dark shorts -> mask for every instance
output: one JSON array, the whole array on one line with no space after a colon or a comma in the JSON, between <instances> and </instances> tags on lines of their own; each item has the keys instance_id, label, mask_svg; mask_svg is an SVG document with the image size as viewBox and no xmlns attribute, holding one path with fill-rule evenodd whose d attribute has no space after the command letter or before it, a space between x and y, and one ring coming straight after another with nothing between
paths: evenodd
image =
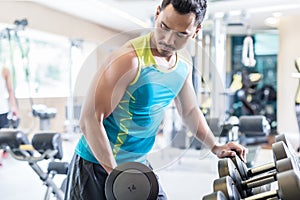
<instances>
[{"instance_id":1,"label":"dark shorts","mask_svg":"<svg viewBox=\"0 0 300 200\"><path fill-rule=\"evenodd\" d=\"M106 200L104 191L105 185L105 181L108 175L107 173L101 165L90 162L86 160L75 154L70 164L69 171L67 179L67 184L65 196L65 200ZM160 184L159 185L159 193L158 200L166 200L167 198Z\"/></svg>"},{"instance_id":2,"label":"dark shorts","mask_svg":"<svg viewBox=\"0 0 300 200\"><path fill-rule=\"evenodd\" d=\"M5 114L0 114L0 128L8 128L9 126L9 122L7 117L8 113L3 113Z\"/></svg>"}]
</instances>

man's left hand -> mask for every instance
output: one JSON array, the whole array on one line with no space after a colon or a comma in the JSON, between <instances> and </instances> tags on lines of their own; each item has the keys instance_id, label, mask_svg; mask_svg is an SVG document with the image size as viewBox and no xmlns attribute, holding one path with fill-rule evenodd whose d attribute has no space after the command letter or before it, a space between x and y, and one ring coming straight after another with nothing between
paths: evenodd
<instances>
[{"instance_id":1,"label":"man's left hand","mask_svg":"<svg viewBox=\"0 0 300 200\"><path fill-rule=\"evenodd\" d=\"M222 145L215 145L212 149L211 151L218 157L220 158L229 157L235 156L237 154L245 163L246 161L246 154L248 151L245 147L235 142L229 142L229 143Z\"/></svg>"}]
</instances>

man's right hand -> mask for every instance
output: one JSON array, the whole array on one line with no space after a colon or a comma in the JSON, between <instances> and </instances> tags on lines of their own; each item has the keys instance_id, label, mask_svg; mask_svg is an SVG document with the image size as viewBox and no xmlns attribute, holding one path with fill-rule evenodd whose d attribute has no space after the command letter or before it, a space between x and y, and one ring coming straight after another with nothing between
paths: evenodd
<instances>
[{"instance_id":1,"label":"man's right hand","mask_svg":"<svg viewBox=\"0 0 300 200\"><path fill-rule=\"evenodd\" d=\"M106 165L101 164L102 166L109 175L113 170L114 168L106 166ZM116 166L115 165L115 167L116 167Z\"/></svg>"}]
</instances>

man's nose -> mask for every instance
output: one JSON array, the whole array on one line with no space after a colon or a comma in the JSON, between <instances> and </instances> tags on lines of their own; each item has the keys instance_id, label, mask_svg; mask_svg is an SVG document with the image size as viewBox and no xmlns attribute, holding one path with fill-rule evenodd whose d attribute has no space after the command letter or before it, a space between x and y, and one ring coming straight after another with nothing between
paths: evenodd
<instances>
[{"instance_id":1,"label":"man's nose","mask_svg":"<svg viewBox=\"0 0 300 200\"><path fill-rule=\"evenodd\" d=\"M173 46L176 39L176 33L171 30L172 31L167 32L165 36L165 43L169 45L172 45Z\"/></svg>"}]
</instances>

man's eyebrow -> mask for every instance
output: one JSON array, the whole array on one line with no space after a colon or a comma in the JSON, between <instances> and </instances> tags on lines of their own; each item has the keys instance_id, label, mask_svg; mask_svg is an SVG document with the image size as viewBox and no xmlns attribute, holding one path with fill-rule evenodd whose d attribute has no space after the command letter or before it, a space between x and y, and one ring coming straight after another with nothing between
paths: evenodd
<instances>
[{"instance_id":1,"label":"man's eyebrow","mask_svg":"<svg viewBox=\"0 0 300 200\"><path fill-rule=\"evenodd\" d=\"M172 30L163 22L160 23L164 25L163 26L167 27L165 28ZM175 31L182 34L188 35L188 33L184 31L184 32Z\"/></svg>"}]
</instances>

